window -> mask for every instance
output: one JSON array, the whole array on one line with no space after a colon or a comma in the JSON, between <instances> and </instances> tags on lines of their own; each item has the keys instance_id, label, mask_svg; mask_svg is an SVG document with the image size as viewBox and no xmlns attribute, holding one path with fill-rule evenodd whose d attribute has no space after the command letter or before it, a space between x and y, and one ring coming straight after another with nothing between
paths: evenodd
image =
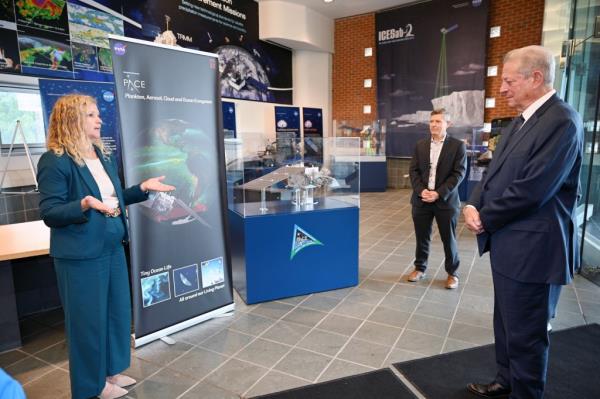
<instances>
[{"instance_id":1,"label":"window","mask_svg":"<svg viewBox=\"0 0 600 399\"><path fill-rule=\"evenodd\" d=\"M0 143L2 148L9 148L12 142L17 121L21 122L22 130L28 145L32 147L41 147L45 146L45 133L42 106L39 91L32 89L5 87L0 86ZM23 138L18 131L15 140L15 148L23 148Z\"/></svg>"}]
</instances>

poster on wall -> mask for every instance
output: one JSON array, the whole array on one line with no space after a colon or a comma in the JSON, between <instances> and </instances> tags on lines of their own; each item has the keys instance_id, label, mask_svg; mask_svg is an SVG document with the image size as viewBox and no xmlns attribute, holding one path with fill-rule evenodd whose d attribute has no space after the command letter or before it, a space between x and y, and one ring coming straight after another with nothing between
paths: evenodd
<instances>
[{"instance_id":1,"label":"poster on wall","mask_svg":"<svg viewBox=\"0 0 600 399\"><path fill-rule=\"evenodd\" d=\"M291 163L302 158L301 154L300 137L300 111L299 107L274 106L275 118L275 126L277 153L283 158L285 163Z\"/></svg>"},{"instance_id":2,"label":"poster on wall","mask_svg":"<svg viewBox=\"0 0 600 399\"><path fill-rule=\"evenodd\" d=\"M102 120L101 137L104 144L111 152L115 157L119 166L119 173L122 178L122 167L120 137L117 108L115 94L115 87L113 83L78 81L62 79L39 79L39 86L44 114L44 121L47 132L48 128L50 115L56 101L62 96L68 94L84 94L95 98L100 114Z\"/></svg>"},{"instance_id":3,"label":"poster on wall","mask_svg":"<svg viewBox=\"0 0 600 399\"><path fill-rule=\"evenodd\" d=\"M311 108L303 107L302 112L303 116L302 120L304 143L305 161L312 162L319 164L323 164L323 125L322 108Z\"/></svg>"},{"instance_id":4,"label":"poster on wall","mask_svg":"<svg viewBox=\"0 0 600 399\"><path fill-rule=\"evenodd\" d=\"M139 346L233 308L231 273L225 217L226 206L223 141L221 137L221 107L218 89L218 59L216 55L120 37L111 37L110 46L112 54L121 126L125 183L129 186L154 176L166 175L165 182L175 186L176 190L170 193L151 194L150 199L129 209L135 342Z\"/></svg>"},{"instance_id":5,"label":"poster on wall","mask_svg":"<svg viewBox=\"0 0 600 399\"><path fill-rule=\"evenodd\" d=\"M432 109L444 108L449 112L452 124L448 131L451 136L470 141L473 136L473 130L483 128L487 25L489 0L454 1L434 0L426 2L376 13L377 68L378 86L378 119L387 120L386 152L389 157L411 157L416 142L429 134L429 116Z\"/></svg>"},{"instance_id":6,"label":"poster on wall","mask_svg":"<svg viewBox=\"0 0 600 399\"><path fill-rule=\"evenodd\" d=\"M132 0L123 3L124 14L140 24L141 29L128 24L124 27L127 36L153 41L158 38L161 42L193 49L215 52L219 55L220 84L222 97L288 104L292 104L292 82L291 51L258 39L258 3L253 0L198 1Z\"/></svg>"},{"instance_id":7,"label":"poster on wall","mask_svg":"<svg viewBox=\"0 0 600 399\"><path fill-rule=\"evenodd\" d=\"M222 101L222 112L223 124L224 138L237 138L236 120L235 103L226 101Z\"/></svg>"}]
</instances>

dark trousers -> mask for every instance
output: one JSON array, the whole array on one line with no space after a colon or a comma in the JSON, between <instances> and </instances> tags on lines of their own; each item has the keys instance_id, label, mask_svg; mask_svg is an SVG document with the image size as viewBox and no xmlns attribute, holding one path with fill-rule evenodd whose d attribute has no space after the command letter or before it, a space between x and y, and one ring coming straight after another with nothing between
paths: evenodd
<instances>
[{"instance_id":1,"label":"dark trousers","mask_svg":"<svg viewBox=\"0 0 600 399\"><path fill-rule=\"evenodd\" d=\"M498 370L496 381L512 390L510 399L542 399L544 390L548 360L549 338L547 330L547 323L554 314L561 289L560 285L540 283L523 283L493 272L494 293L495 297L494 316L494 325L496 360Z\"/></svg>"},{"instance_id":2,"label":"dark trousers","mask_svg":"<svg viewBox=\"0 0 600 399\"><path fill-rule=\"evenodd\" d=\"M81 260L64 259L54 258L59 290L65 315L65 328L68 347L72 399L80 399L94 397L100 394L105 384L106 377L119 374L130 366L130 343L131 315L130 295L128 274L122 242L125 230L121 218L108 218L104 240L105 244L104 252L98 258Z\"/></svg>"},{"instance_id":3,"label":"dark trousers","mask_svg":"<svg viewBox=\"0 0 600 399\"><path fill-rule=\"evenodd\" d=\"M439 208L436 204L425 204L422 206L412 206L412 214L416 238L415 265L416 269L424 272L426 270L430 248L433 220L435 218L444 249L445 257L445 270L450 275L455 275L459 265L459 259L456 240L456 228L459 209L456 208L444 209Z\"/></svg>"}]
</instances>

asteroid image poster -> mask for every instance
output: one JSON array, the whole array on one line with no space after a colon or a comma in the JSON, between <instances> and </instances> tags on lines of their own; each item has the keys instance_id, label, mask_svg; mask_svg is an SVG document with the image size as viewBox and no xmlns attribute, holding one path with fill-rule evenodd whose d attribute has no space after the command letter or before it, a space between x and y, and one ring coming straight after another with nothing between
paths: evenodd
<instances>
[{"instance_id":1,"label":"asteroid image poster","mask_svg":"<svg viewBox=\"0 0 600 399\"><path fill-rule=\"evenodd\" d=\"M434 0L427 2L376 13L377 68L378 88L378 117L387 122L386 151L389 157L411 157L416 141L429 135L428 123L431 110L435 108L445 108L449 113L453 126L447 130L451 136L461 139L471 140L474 130L483 127L487 27L489 0L473 0L461 1Z\"/></svg>"},{"instance_id":2,"label":"asteroid image poster","mask_svg":"<svg viewBox=\"0 0 600 399\"><path fill-rule=\"evenodd\" d=\"M230 4L226 2L202 2L179 0L175 1L145 0L131 0L123 3L124 14L142 25L141 29L129 24L125 24L125 34L130 37L153 41L159 35L169 31L179 46L203 51L216 52L219 56L219 61L221 96L230 98L287 104L292 104L292 78L291 51L258 39L258 4L252 0L232 0Z\"/></svg>"},{"instance_id":3,"label":"asteroid image poster","mask_svg":"<svg viewBox=\"0 0 600 399\"><path fill-rule=\"evenodd\" d=\"M125 181L127 188L154 176L165 176L164 182L175 187L174 191L167 193L151 193L148 200L128 208L131 245L130 244L135 330L137 339L232 304L231 265L229 256L225 217L226 206L224 164L224 145L221 132L221 105L218 90L218 61L217 56L179 48L160 46L134 39L123 38L119 40L110 40L121 129L121 143ZM157 272L170 271L172 299L157 306L144 307L144 295L139 290L139 280ZM205 291L193 265L215 258L222 258L225 272L222 283L210 287L210 291Z\"/></svg>"}]
</instances>

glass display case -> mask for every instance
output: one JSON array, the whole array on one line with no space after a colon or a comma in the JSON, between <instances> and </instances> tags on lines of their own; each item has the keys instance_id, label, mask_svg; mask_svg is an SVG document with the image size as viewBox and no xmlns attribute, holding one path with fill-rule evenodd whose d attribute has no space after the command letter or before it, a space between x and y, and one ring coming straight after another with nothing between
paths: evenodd
<instances>
[{"instance_id":1,"label":"glass display case","mask_svg":"<svg viewBox=\"0 0 600 399\"><path fill-rule=\"evenodd\" d=\"M385 157L386 129L386 120L375 120L370 123L361 126L342 120L338 121L334 119L333 124L333 128L334 136L338 138L358 138L360 143L360 157L381 156Z\"/></svg>"},{"instance_id":2,"label":"glass display case","mask_svg":"<svg viewBox=\"0 0 600 399\"><path fill-rule=\"evenodd\" d=\"M318 138L310 137L310 143L301 139L282 139L273 141L265 139L263 134L251 134L245 133L243 139L230 140L226 142L227 180L229 209L244 217L251 216L360 206L360 139L356 137Z\"/></svg>"}]
</instances>

